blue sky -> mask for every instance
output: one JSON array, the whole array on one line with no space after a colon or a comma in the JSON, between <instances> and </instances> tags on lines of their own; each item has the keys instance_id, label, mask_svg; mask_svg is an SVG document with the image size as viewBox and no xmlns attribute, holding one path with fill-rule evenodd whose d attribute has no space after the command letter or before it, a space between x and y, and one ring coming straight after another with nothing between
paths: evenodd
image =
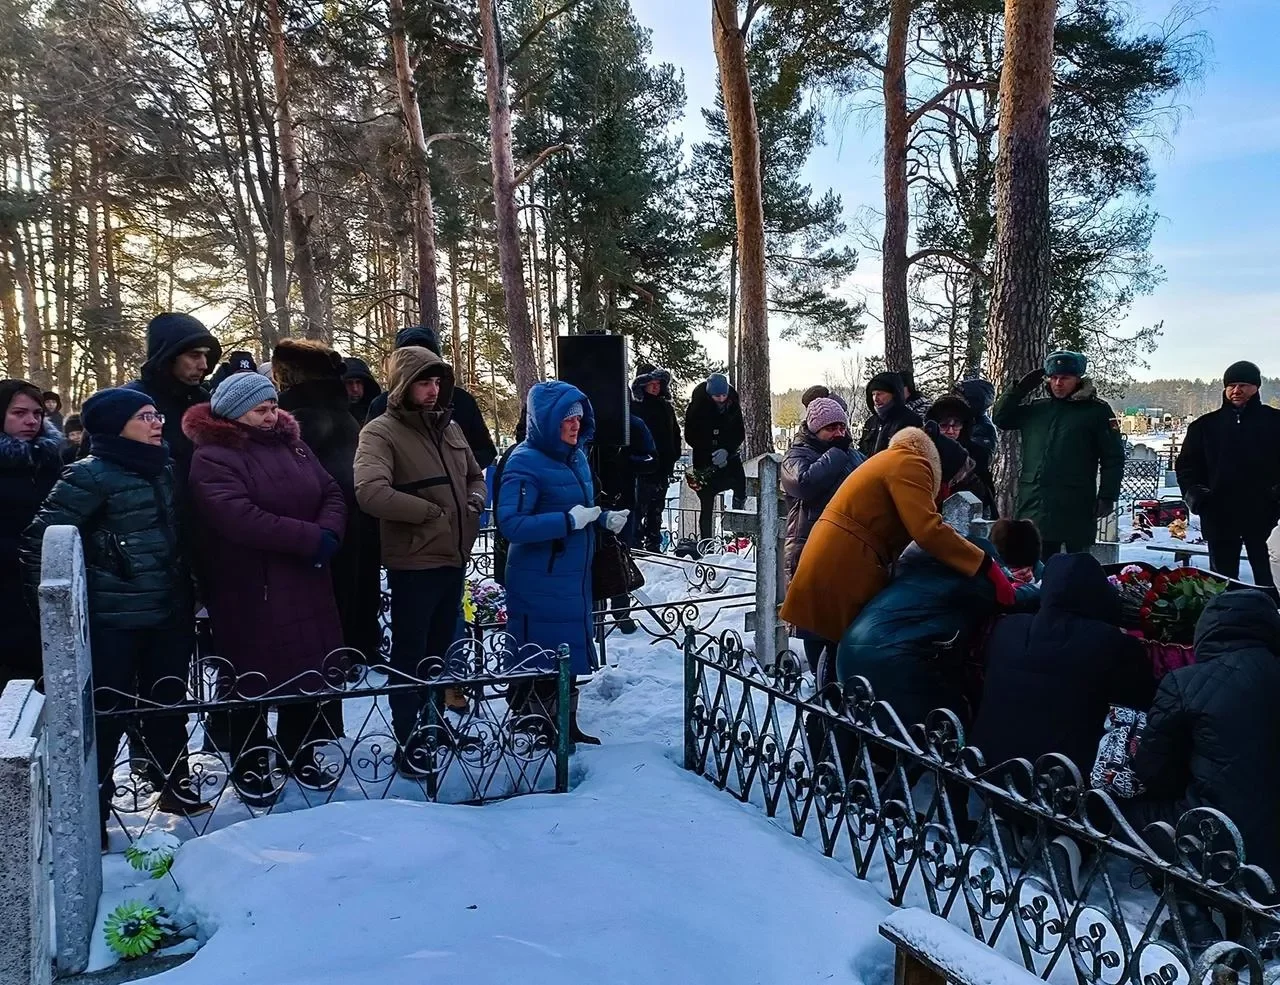
<instances>
[{"instance_id":1,"label":"blue sky","mask_svg":"<svg viewBox=\"0 0 1280 985\"><path fill-rule=\"evenodd\" d=\"M1217 376L1229 363L1245 357L1259 363L1268 375L1280 375L1280 357L1274 345L1280 331L1280 75L1274 55L1274 39L1280 35L1280 0L1220 0L1194 22L1210 39L1206 78L1180 98L1185 110L1181 127L1153 156L1158 185L1151 203L1161 216L1152 244L1152 255L1168 276L1150 297L1139 299L1130 314L1134 325L1164 321L1164 336L1149 369L1134 372L1140 379L1161 376ZM699 109L714 99L715 73L708 0L631 0L637 19L652 31L654 60L672 62L683 71L688 95L684 133L689 144L704 135ZM852 227L864 209L882 208L878 115L863 113L828 128L827 143L811 159L808 176L817 189L833 188L841 195ZM850 361L854 352L812 352L776 339L771 349L775 390L843 376L840 365ZM850 290L861 293L874 313L880 309L878 257L860 247L861 263ZM1140 23L1159 23L1170 12L1171 0L1129 0ZM860 347L864 355L880 352L883 338L873 323ZM706 340L712 354L723 354L724 340L709 334Z\"/></svg>"}]
</instances>

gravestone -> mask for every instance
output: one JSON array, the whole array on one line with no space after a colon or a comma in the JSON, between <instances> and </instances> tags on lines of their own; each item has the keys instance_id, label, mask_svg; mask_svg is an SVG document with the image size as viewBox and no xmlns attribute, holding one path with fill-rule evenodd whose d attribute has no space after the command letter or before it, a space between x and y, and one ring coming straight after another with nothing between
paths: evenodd
<instances>
[{"instance_id":1,"label":"gravestone","mask_svg":"<svg viewBox=\"0 0 1280 985\"><path fill-rule=\"evenodd\" d=\"M48 734L48 773L52 807L51 847L56 923L56 958L60 976L83 971L88 962L90 941L102 888L100 829L86 579L81 540L76 527L52 526L44 534L39 598Z\"/></svg>"},{"instance_id":2,"label":"gravestone","mask_svg":"<svg viewBox=\"0 0 1280 985\"><path fill-rule=\"evenodd\" d=\"M701 505L696 491L691 488L687 481L682 480L679 485L678 518L676 540L691 537L697 540L699 536L699 512Z\"/></svg>"},{"instance_id":3,"label":"gravestone","mask_svg":"<svg viewBox=\"0 0 1280 985\"><path fill-rule=\"evenodd\" d=\"M754 651L762 666L773 666L778 653L787 648L786 627L779 619L778 610L786 590L786 574L784 560L785 516L782 510L780 478L782 457L774 453L767 453L754 460L758 489L759 536L756 547L756 600L754 630Z\"/></svg>"},{"instance_id":4,"label":"gravestone","mask_svg":"<svg viewBox=\"0 0 1280 985\"><path fill-rule=\"evenodd\" d=\"M0 695L0 982L15 985L49 985L52 973L49 916L49 865L46 838L48 820L46 810L44 697L37 692L32 681L11 681Z\"/></svg>"},{"instance_id":5,"label":"gravestone","mask_svg":"<svg viewBox=\"0 0 1280 985\"><path fill-rule=\"evenodd\" d=\"M981 521L983 506L978 497L971 492L963 491L951 495L943 503L940 511L945 523L954 529L962 536L966 537L973 533L979 532L972 529L975 521Z\"/></svg>"}]
</instances>

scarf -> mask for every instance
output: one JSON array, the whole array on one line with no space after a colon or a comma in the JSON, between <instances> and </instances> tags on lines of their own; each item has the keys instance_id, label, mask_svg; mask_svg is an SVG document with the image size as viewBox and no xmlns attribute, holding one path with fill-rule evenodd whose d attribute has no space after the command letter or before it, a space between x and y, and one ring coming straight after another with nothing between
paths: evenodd
<instances>
[{"instance_id":1,"label":"scarf","mask_svg":"<svg viewBox=\"0 0 1280 985\"><path fill-rule=\"evenodd\" d=\"M896 405L896 401L891 401L882 405L878 405L874 407L875 413L880 420L887 420L894 409Z\"/></svg>"},{"instance_id":2,"label":"scarf","mask_svg":"<svg viewBox=\"0 0 1280 985\"><path fill-rule=\"evenodd\" d=\"M152 445L113 435L93 434L90 438L90 453L96 457L143 476L158 476L163 474L170 460L168 444Z\"/></svg>"}]
</instances>

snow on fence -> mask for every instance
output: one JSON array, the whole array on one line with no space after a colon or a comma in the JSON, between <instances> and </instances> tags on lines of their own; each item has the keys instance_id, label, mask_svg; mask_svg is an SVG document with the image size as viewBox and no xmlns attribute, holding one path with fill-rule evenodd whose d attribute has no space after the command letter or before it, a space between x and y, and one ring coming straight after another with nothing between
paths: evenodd
<instances>
[{"instance_id":1,"label":"snow on fence","mask_svg":"<svg viewBox=\"0 0 1280 985\"><path fill-rule=\"evenodd\" d=\"M1228 818L1211 808L1191 809L1172 827L1155 824L1140 834L1130 827L1109 795L1086 787L1072 762L1057 754L987 767L979 750L965 744L961 723L951 711L937 710L909 728L861 677L844 694L836 684L815 695L794 654L784 653L765 670L729 631L716 639L690 629L685 638L685 766L743 802L752 803L875 886L896 906L919 906L946 920L1046 980L1093 985L1216 985L1274 983L1280 975L1280 925L1271 882L1262 870L1246 864L1241 836ZM1209 909L1219 923L1216 942L1188 940L1187 902Z\"/></svg>"}]
</instances>

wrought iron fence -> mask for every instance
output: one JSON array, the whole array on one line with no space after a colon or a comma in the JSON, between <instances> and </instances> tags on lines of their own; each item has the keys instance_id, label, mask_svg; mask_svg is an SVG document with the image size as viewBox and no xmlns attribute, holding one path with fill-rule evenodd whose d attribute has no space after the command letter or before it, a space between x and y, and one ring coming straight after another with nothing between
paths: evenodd
<instances>
[{"instance_id":1,"label":"wrought iron fence","mask_svg":"<svg viewBox=\"0 0 1280 985\"><path fill-rule=\"evenodd\" d=\"M1082 985L1224 985L1246 978L1251 985L1270 985L1280 978L1278 908L1271 880L1262 870L1246 864L1241 837L1229 818L1210 808L1191 809L1172 826L1158 823L1138 834L1109 795L1086 787L1072 762L1056 755L987 767L979 751L965 744L961 723L949 710L933 711L922 724L906 726L860 677L843 695L834 684L816 696L789 652L765 672L731 632L714 639L689 630L685 640L685 766L742 801L753 803L875 885L896 905L923 905L1044 979L1073 978Z\"/></svg>"},{"instance_id":2,"label":"wrought iron fence","mask_svg":"<svg viewBox=\"0 0 1280 985\"><path fill-rule=\"evenodd\" d=\"M133 840L156 828L198 834L246 818L344 800L398 798L476 804L528 793L567 791L571 673L569 654L516 646L509 636L498 632L455 643L443 657L426 657L411 674L382 666L374 672L343 650L329 655L322 667L282 683L270 683L260 674L238 674L227 661L207 655L194 661L188 678L164 678L134 694L101 687L94 691L95 727L106 754L99 767L112 770L103 824Z\"/></svg>"},{"instance_id":3,"label":"wrought iron fence","mask_svg":"<svg viewBox=\"0 0 1280 985\"><path fill-rule=\"evenodd\" d=\"M1156 497L1163 485L1165 470L1163 463L1157 458L1142 458L1126 457L1121 487L1121 500L1151 499Z\"/></svg>"}]
</instances>

